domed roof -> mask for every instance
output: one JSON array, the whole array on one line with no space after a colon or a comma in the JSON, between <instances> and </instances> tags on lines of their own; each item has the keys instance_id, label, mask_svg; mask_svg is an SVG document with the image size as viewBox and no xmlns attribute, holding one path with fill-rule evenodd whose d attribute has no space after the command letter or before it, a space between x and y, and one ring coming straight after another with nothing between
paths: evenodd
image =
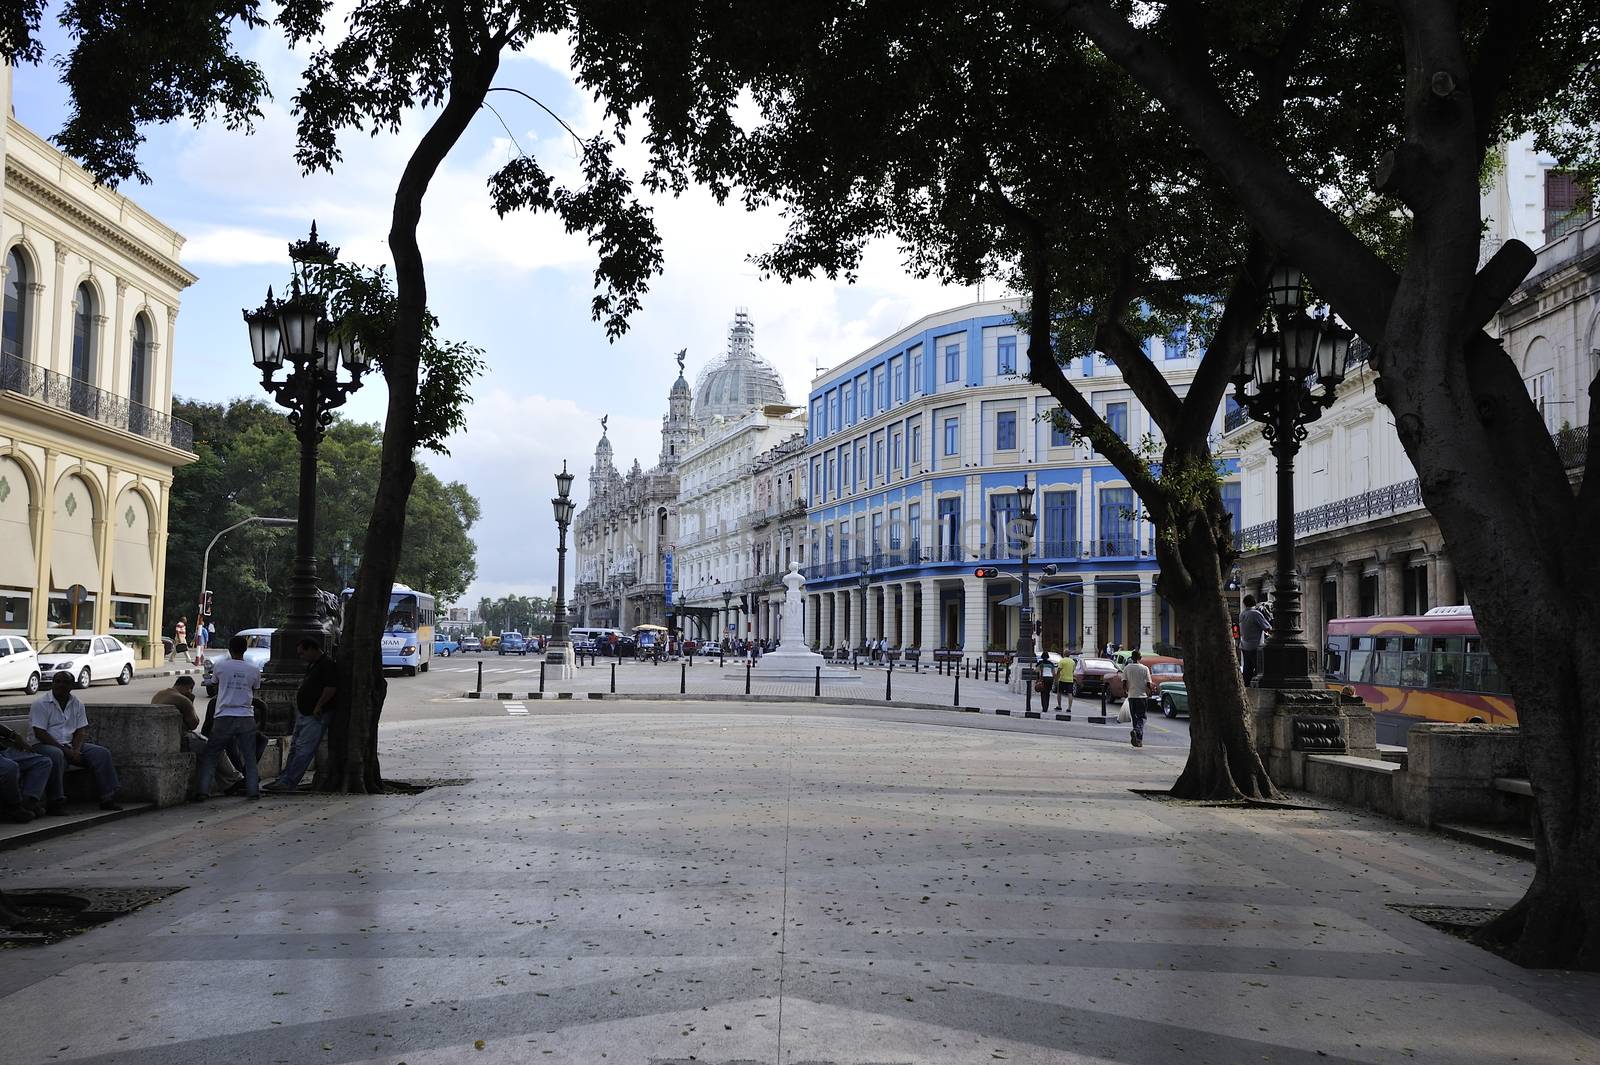
<instances>
[{"instance_id":1,"label":"domed roof","mask_svg":"<svg viewBox=\"0 0 1600 1065\"><path fill-rule=\"evenodd\" d=\"M737 418L766 406L787 404L781 378L775 368L754 352L754 328L747 311L740 309L730 329L727 353L703 369L695 390L694 416L697 422L707 423L718 417Z\"/></svg>"}]
</instances>

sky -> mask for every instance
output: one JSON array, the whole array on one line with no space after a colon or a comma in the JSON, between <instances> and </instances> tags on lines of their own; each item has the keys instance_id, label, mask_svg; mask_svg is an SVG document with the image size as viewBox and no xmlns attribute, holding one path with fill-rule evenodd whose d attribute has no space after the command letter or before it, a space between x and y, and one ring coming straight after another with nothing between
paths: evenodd
<instances>
[{"instance_id":1,"label":"sky","mask_svg":"<svg viewBox=\"0 0 1600 1065\"><path fill-rule=\"evenodd\" d=\"M722 353L735 308L748 308L756 327L756 351L779 368L791 402L803 404L812 378L929 313L970 301L976 294L908 275L894 244L873 245L855 283L763 279L748 260L783 234L780 211L717 205L705 190L652 199L666 262L625 335L612 344L589 315L594 257L582 234L568 236L551 216L496 217L489 203L486 178L515 152L507 133L560 179L577 173L573 142L547 114L511 93L490 94L500 118L482 110L430 186L420 232L431 307L445 336L482 347L488 369L476 385L466 429L448 442L449 454L419 456L441 479L463 481L480 500L483 518L473 529L479 574L462 601L474 605L480 595L548 594L555 581L556 532L549 500L563 459L579 476L573 490L581 502L604 414L620 468L654 465L677 350L688 348L688 377ZM281 288L287 273L287 242L304 237L312 221L347 261L388 264L386 238L394 181L431 114L415 112L396 136L346 135L343 164L333 174L302 175L294 160L294 121L289 109L304 61L270 31L240 35L240 49L263 66L274 94L252 135L216 124L150 127L139 157L152 181L119 189L187 238L181 261L200 278L183 296L174 346L174 395L205 402L263 396L240 312L259 305L269 284ZM495 85L521 89L545 103L584 137L604 129L599 105L570 80L567 43L549 37L503 63ZM52 60L68 43L51 23L45 63L15 70L13 102L18 120L48 138L60 130L69 109ZM346 416L381 423L386 399L381 376L373 375L345 409ZM632 144L618 158L637 175L641 152Z\"/></svg>"}]
</instances>

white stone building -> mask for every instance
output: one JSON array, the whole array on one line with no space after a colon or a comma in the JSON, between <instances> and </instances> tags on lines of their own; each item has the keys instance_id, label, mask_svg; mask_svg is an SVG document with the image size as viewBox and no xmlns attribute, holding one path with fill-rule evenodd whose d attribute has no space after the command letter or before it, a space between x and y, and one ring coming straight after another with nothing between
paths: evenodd
<instances>
[{"instance_id":1,"label":"white stone building","mask_svg":"<svg viewBox=\"0 0 1600 1065\"><path fill-rule=\"evenodd\" d=\"M184 238L126 197L105 188L11 114L9 69L0 70L0 154L5 162L0 191L0 524L0 633L27 637L37 646L54 635L76 632L110 632L135 648L140 665L159 661L168 518L174 469L194 460L191 426L170 416L174 339L181 292L197 279L179 261ZM83 589L75 609L69 593Z\"/></svg>"},{"instance_id":2,"label":"white stone building","mask_svg":"<svg viewBox=\"0 0 1600 1065\"><path fill-rule=\"evenodd\" d=\"M700 436L680 466L675 608L679 629L700 639L755 638L777 632L770 600L781 600L781 585L772 584L774 559L781 565L783 545L773 542L774 533L794 526L794 500L804 500L804 477L794 477L795 449L782 447L805 434L805 414L787 403L778 372L754 351L754 327L747 312L740 310L730 328L727 352L703 371L695 391L694 421Z\"/></svg>"}]
</instances>

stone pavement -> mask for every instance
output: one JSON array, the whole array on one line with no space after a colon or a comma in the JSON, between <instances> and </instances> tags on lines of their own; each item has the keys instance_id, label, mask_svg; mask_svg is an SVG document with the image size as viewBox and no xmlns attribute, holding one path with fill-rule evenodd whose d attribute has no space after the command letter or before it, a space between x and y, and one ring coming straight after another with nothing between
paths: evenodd
<instances>
[{"instance_id":1,"label":"stone pavement","mask_svg":"<svg viewBox=\"0 0 1600 1065\"><path fill-rule=\"evenodd\" d=\"M472 778L414 796L285 799L166 810L6 855L5 888L65 882L186 886L179 894L58 946L0 951L0 1057L9 1065L56 1062L134 1065L293 1063L878 1063L1071 1062L1075 1063L1592 1062L1600 1059L1600 978L1524 971L1388 908L1392 902L1504 906L1520 894L1530 866L1370 817L1337 811L1256 811L1152 802L1129 789L1169 784L1182 755L1060 734L1019 734L1012 719L930 713L917 721L832 716L772 705L531 703L527 716L406 722L384 730L391 776Z\"/></svg>"}]
</instances>

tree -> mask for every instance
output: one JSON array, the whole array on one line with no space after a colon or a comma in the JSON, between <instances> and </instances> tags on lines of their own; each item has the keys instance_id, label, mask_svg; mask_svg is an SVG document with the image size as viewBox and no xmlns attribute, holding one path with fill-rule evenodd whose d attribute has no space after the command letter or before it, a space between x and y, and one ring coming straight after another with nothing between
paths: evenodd
<instances>
[{"instance_id":1,"label":"tree","mask_svg":"<svg viewBox=\"0 0 1600 1065\"><path fill-rule=\"evenodd\" d=\"M622 121L642 111L658 171L681 181L686 174L724 191L738 186L749 203L781 203L791 223L782 243L756 260L779 277L854 274L867 240L887 233L901 241L912 269L963 285L998 276L1028 297L1029 378L1060 401L1059 421L1087 440L1127 478L1157 529L1158 589L1175 610L1184 634L1187 680L1193 692L1189 763L1172 790L1184 797L1266 797L1276 792L1255 749L1223 589L1235 552L1209 436L1230 377L1260 316L1268 255L1235 206L1213 192L1211 166L1199 152L1176 145L1173 124L1118 68L1096 53L1059 47L1055 22L1032 9L956 2L906 8L896 4L800 5L750 23L707 19L688 48L662 28L682 16L674 4L591 4L584 9L582 72ZM1161 431L1148 447L1118 437L1061 366L1095 350L1114 362ZM1275 108L1297 55L1298 19L1266 18L1254 25L1258 111ZM1196 337L1207 349L1191 388L1181 397L1151 364L1144 344L1176 332ZM1343 181L1302 136L1302 123L1287 123L1279 140L1298 168ZM1367 198L1345 197L1346 214L1371 213ZM691 95L677 90L683 83L709 87Z\"/></svg>"},{"instance_id":2,"label":"tree","mask_svg":"<svg viewBox=\"0 0 1600 1065\"><path fill-rule=\"evenodd\" d=\"M1482 933L1525 964L1600 969L1600 619L1600 555L1594 551L1594 530L1600 527L1600 480L1589 475L1575 491L1510 356L1482 329L1532 266L1533 254L1517 240L1507 243L1479 269L1479 190L1486 154L1500 139L1535 125L1589 127L1595 113L1567 108L1594 98L1600 5L1590 2L1465 3L1401 0L1380 11L1368 5L1322 3L1306 27L1306 54L1341 54L1340 27L1359 17L1376 26L1403 55L1403 81L1371 87L1365 107L1396 122L1372 186L1411 221L1402 254L1394 266L1375 253L1325 202L1320 187L1289 170L1247 118L1237 83L1217 77L1215 40L1191 35L1171 4L1136 26L1121 6L1092 0L1046 0L1062 19L1062 46L1076 48L1083 37L1132 75L1210 160L1233 198L1267 240L1310 275L1319 290L1373 347L1381 401L1391 410L1402 446L1418 472L1423 500L1439 524L1482 633L1516 700L1538 815L1536 872L1526 896ZM1257 6L1241 0L1207 7L1237 17ZM1321 86L1295 78L1294 92L1311 100ZM1591 433L1586 469L1592 469L1600 449ZM1588 386L1592 402L1600 402L1599 379Z\"/></svg>"},{"instance_id":3,"label":"tree","mask_svg":"<svg viewBox=\"0 0 1600 1065\"><path fill-rule=\"evenodd\" d=\"M436 374L425 367L429 328L425 266L417 238L424 196L439 167L486 101L504 54L571 25L567 6L458 0L437 4L397 4L389 0L359 0L345 13L341 37L325 0L283 0L274 21L291 43L314 48L293 100L298 126L297 160L306 171L333 170L340 161L340 137L352 132L395 132L412 109L430 109L428 125L397 179L388 241L394 264L394 295L382 344L368 336L389 390L380 465L346 626L347 709L329 735L335 757L316 782L324 789L364 792L383 789L376 742L382 704L381 641L390 587L399 571L417 448L437 447L460 423L460 408L448 402L461 383L441 364ZM144 177L135 157L140 123L216 115L248 128L268 87L259 66L237 55L232 28L265 26L257 0L76 1L60 11L75 43L61 64L76 110L58 140L102 182ZM613 339L623 331L650 276L660 271L659 241L648 211L635 200L628 177L611 161L611 142L600 135L580 144L583 183L576 190L559 187L531 156L514 158L491 183L497 211L524 208L556 212L571 232L584 232L599 249L592 313ZM9 62L40 60L37 32L44 0L26 0L19 11L0 18L0 46Z\"/></svg>"},{"instance_id":4,"label":"tree","mask_svg":"<svg viewBox=\"0 0 1600 1065\"><path fill-rule=\"evenodd\" d=\"M195 425L197 461L178 470L174 478L167 558L164 631L170 631L178 618L192 616L200 583L203 552L215 532L249 515L282 516L295 512L298 445L282 412L260 400L237 400L228 404L194 402L175 398L172 411ZM376 426L334 417L319 453L318 537L319 583L329 589L344 589L356 573L365 513L378 479L382 435ZM479 514L479 503L460 482L443 483L427 467L419 467L397 579L445 601L460 596L476 574L476 549L469 533ZM290 530L247 525L229 534L212 550L208 583L214 593L213 623L219 633L272 625L285 614L293 549Z\"/></svg>"}]
</instances>

